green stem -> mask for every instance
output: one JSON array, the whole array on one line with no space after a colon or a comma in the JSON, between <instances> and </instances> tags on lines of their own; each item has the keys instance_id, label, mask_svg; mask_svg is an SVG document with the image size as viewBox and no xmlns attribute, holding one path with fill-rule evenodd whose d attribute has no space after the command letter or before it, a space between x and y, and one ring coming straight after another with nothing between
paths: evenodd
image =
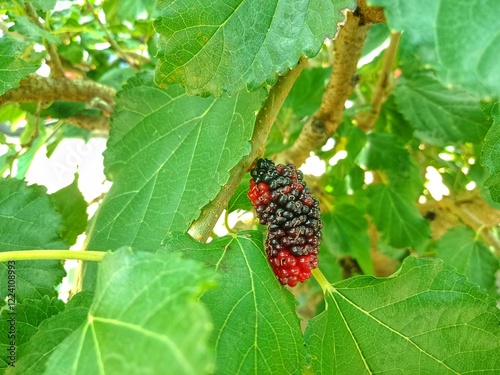
<instances>
[{"instance_id":1,"label":"green stem","mask_svg":"<svg viewBox=\"0 0 500 375\"><path fill-rule=\"evenodd\" d=\"M0 262L23 260L38 260L42 259L47 260L51 259L62 260L74 259L76 260L101 261L106 254L106 252L96 251L83 251L61 250L22 250L18 251L9 251L0 253Z\"/></svg>"},{"instance_id":2,"label":"green stem","mask_svg":"<svg viewBox=\"0 0 500 375\"><path fill-rule=\"evenodd\" d=\"M328 293L332 293L335 289L333 287L322 273L319 268L316 268L311 271L312 274L316 280L320 285L322 289L324 294Z\"/></svg>"},{"instance_id":3,"label":"green stem","mask_svg":"<svg viewBox=\"0 0 500 375\"><path fill-rule=\"evenodd\" d=\"M483 232L487 227L486 223L479 226L479 227L476 231L474 241L480 241L482 238L482 234Z\"/></svg>"},{"instance_id":4,"label":"green stem","mask_svg":"<svg viewBox=\"0 0 500 375\"><path fill-rule=\"evenodd\" d=\"M229 233L234 234L235 232L229 225L228 221L229 213L227 209L226 209L224 213L224 224L228 232Z\"/></svg>"}]
</instances>

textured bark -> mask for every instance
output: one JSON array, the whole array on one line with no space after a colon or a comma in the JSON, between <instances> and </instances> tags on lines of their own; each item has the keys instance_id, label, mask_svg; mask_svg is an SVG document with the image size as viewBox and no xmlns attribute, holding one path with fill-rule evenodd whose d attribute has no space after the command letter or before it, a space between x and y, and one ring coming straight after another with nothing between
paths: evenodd
<instances>
[{"instance_id":1,"label":"textured bark","mask_svg":"<svg viewBox=\"0 0 500 375\"><path fill-rule=\"evenodd\" d=\"M30 75L29 77L21 81L19 87L10 90L0 96L0 106L8 102L50 102L60 100L85 102L89 102L95 98L99 98L107 102L111 110L114 105L114 97L116 92L113 88L88 80L82 80L62 78L57 79L42 77L38 75Z\"/></svg>"},{"instance_id":2,"label":"textured bark","mask_svg":"<svg viewBox=\"0 0 500 375\"><path fill-rule=\"evenodd\" d=\"M444 197L439 201L429 201L423 204L418 205L419 210L423 216L427 218L430 222L432 236L434 240L438 239L450 229L457 226L465 225L480 233L483 240L487 245L495 249L496 256L500 256L500 242L496 237L493 229L497 226L500 221L500 211L492 207L475 191L473 192L467 192L454 197Z\"/></svg>"},{"instance_id":3,"label":"textured bark","mask_svg":"<svg viewBox=\"0 0 500 375\"><path fill-rule=\"evenodd\" d=\"M64 123L65 122L83 129L94 131L95 130L109 130L109 117L99 116L77 115L64 119Z\"/></svg>"},{"instance_id":4,"label":"textured bark","mask_svg":"<svg viewBox=\"0 0 500 375\"><path fill-rule=\"evenodd\" d=\"M368 6L365 0L358 0L358 7L363 18L365 22L370 23L385 23L386 21L384 12L383 7L378 7Z\"/></svg>"},{"instance_id":5,"label":"textured bark","mask_svg":"<svg viewBox=\"0 0 500 375\"><path fill-rule=\"evenodd\" d=\"M336 131L342 119L344 104L354 88L353 79L357 69L357 63L361 55L362 48L366 39L370 24L365 23L363 18L357 10L355 13L347 12L345 25L341 27L339 34L334 43L334 62L331 76L322 100L320 108L305 125L296 142L287 150L276 157L277 163L293 163L298 166L302 164L309 155L310 151L320 148Z\"/></svg>"}]
</instances>

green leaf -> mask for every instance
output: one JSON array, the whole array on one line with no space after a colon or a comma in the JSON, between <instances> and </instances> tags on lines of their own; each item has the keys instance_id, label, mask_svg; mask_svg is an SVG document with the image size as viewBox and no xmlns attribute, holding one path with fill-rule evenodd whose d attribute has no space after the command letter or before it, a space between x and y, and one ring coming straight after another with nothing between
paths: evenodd
<instances>
[{"instance_id":1,"label":"green leaf","mask_svg":"<svg viewBox=\"0 0 500 375\"><path fill-rule=\"evenodd\" d=\"M58 313L64 309L64 303L60 300L56 298L50 299L47 295L38 300L26 299L21 303L13 305L9 305L1 312L0 329L0 370L6 368L11 361L9 359L11 342L15 342L15 346L18 347L29 340L36 332L40 324L45 320Z\"/></svg>"},{"instance_id":2,"label":"green leaf","mask_svg":"<svg viewBox=\"0 0 500 375\"><path fill-rule=\"evenodd\" d=\"M282 110L291 109L298 118L312 115L320 107L323 94L331 74L331 68L314 68L312 69L307 69L302 72L295 82L283 105Z\"/></svg>"},{"instance_id":3,"label":"green leaf","mask_svg":"<svg viewBox=\"0 0 500 375\"><path fill-rule=\"evenodd\" d=\"M309 321L305 336L310 352L315 373L345 375L374 373L435 374L496 373L500 370L498 359L500 355L500 312L495 306L495 301L479 290L476 285L471 283L438 260L428 260L408 257L396 275L388 278L377 278L366 276L356 277L335 284L326 295L327 308L323 313Z\"/></svg>"},{"instance_id":4,"label":"green leaf","mask_svg":"<svg viewBox=\"0 0 500 375\"><path fill-rule=\"evenodd\" d=\"M25 111L21 109L17 103L13 104L4 104L0 109L0 122L11 122L11 127L18 122L25 119L25 115L26 115ZM0 43L1 46L1 40Z\"/></svg>"},{"instance_id":5,"label":"green leaf","mask_svg":"<svg viewBox=\"0 0 500 375\"><path fill-rule=\"evenodd\" d=\"M24 44L5 36L0 39L0 95L11 89L19 86L19 81L37 70L39 66L23 61L17 57L22 51Z\"/></svg>"},{"instance_id":6,"label":"green leaf","mask_svg":"<svg viewBox=\"0 0 500 375\"><path fill-rule=\"evenodd\" d=\"M368 194L369 198L368 211L376 226L381 233L382 239L391 246L399 248L406 247L410 247L420 251L430 238L430 231L429 222L422 217L414 205L387 185L379 184L368 186Z\"/></svg>"},{"instance_id":7,"label":"green leaf","mask_svg":"<svg viewBox=\"0 0 500 375\"><path fill-rule=\"evenodd\" d=\"M63 249L68 248L59 237L61 222L61 216L52 205L45 188L37 185L27 186L25 182L13 179L0 179L0 252L15 251L33 249ZM60 283L65 274L61 261L45 260L19 261L15 263L16 285L15 292L17 301L22 303L25 298L39 299L46 295L53 298L57 295L54 287ZM0 280L7 280L8 268L6 263L0 263ZM3 301L7 293L7 288L1 288L0 297Z\"/></svg>"},{"instance_id":8,"label":"green leaf","mask_svg":"<svg viewBox=\"0 0 500 375\"><path fill-rule=\"evenodd\" d=\"M386 170L389 181L389 186L400 195L408 200L416 200L421 195L424 188L423 181L421 174L422 173L419 167L411 157L408 163L401 162L397 170Z\"/></svg>"},{"instance_id":9,"label":"green leaf","mask_svg":"<svg viewBox=\"0 0 500 375\"><path fill-rule=\"evenodd\" d=\"M64 136L64 132L62 131L56 130L52 135L46 142L45 144L46 148L46 157L49 158L51 157L56 149L65 138Z\"/></svg>"},{"instance_id":10,"label":"green leaf","mask_svg":"<svg viewBox=\"0 0 500 375\"><path fill-rule=\"evenodd\" d=\"M367 232L368 228L368 224L364 216L364 212L356 206L349 204L336 205L333 211L322 215L322 219L324 223L324 227L322 231L322 250L337 255L348 255L356 259L356 260L365 274L373 274L373 267L370 256L370 241Z\"/></svg>"},{"instance_id":11,"label":"green leaf","mask_svg":"<svg viewBox=\"0 0 500 375\"><path fill-rule=\"evenodd\" d=\"M52 316L41 323L36 332L29 340L18 347L17 354L16 368L10 366L7 370L6 375L22 374L25 375L39 375L44 373L49 356L58 346L62 344L67 337L88 319L88 314L89 308L92 302L93 294L85 291L77 294L68 302L64 310L58 314Z\"/></svg>"},{"instance_id":12,"label":"green leaf","mask_svg":"<svg viewBox=\"0 0 500 375\"><path fill-rule=\"evenodd\" d=\"M159 44L156 82L160 85L179 83L185 86L189 94L215 95L219 96L223 90L233 94L246 88L253 90L276 81L278 74L282 75L297 64L301 54L311 57L317 54L325 38L335 36L337 23L343 19L341 10L348 7L354 9L354 2L349 0L273 0L259 3L237 0L230 2L219 0L211 2L209 6L195 0L180 2L174 2L167 0L158 0L156 7L155 29L162 37Z\"/></svg>"},{"instance_id":13,"label":"green leaf","mask_svg":"<svg viewBox=\"0 0 500 375\"><path fill-rule=\"evenodd\" d=\"M82 139L86 142L90 141L91 135L91 131L77 127L72 125L66 124L63 128L63 134L65 138L77 138Z\"/></svg>"},{"instance_id":14,"label":"green leaf","mask_svg":"<svg viewBox=\"0 0 500 375\"><path fill-rule=\"evenodd\" d=\"M448 82L453 83L458 83L468 90L483 96L500 96L500 73L498 69L498 62L500 58L500 34L490 31L500 29L500 20L497 16L500 12L500 2L488 2L487 6L478 6L472 2L468 1L440 0L438 12L438 22L435 30L437 55L446 70L441 72L440 76Z\"/></svg>"},{"instance_id":15,"label":"green leaf","mask_svg":"<svg viewBox=\"0 0 500 375\"><path fill-rule=\"evenodd\" d=\"M467 90L482 97L500 96L500 74L497 67L497 63L500 58L500 51L497 47L500 43L499 35L490 31L500 29L500 19L496 16L500 11L500 2L492 2L485 6L477 6L476 2L448 0L412 0L395 2L391 0L371 0L372 5L384 6L386 18L391 29L404 30L402 44L408 44L406 61L416 57L424 63L437 70L438 76L442 81L452 84L458 84Z\"/></svg>"},{"instance_id":16,"label":"green leaf","mask_svg":"<svg viewBox=\"0 0 500 375\"><path fill-rule=\"evenodd\" d=\"M375 131L382 132L388 132L395 135L401 142L405 144L413 138L414 129L409 124L400 111L395 102L394 94L391 94L386 100L383 105L380 113L374 127Z\"/></svg>"},{"instance_id":17,"label":"green leaf","mask_svg":"<svg viewBox=\"0 0 500 375\"><path fill-rule=\"evenodd\" d=\"M37 9L41 10L42 12L46 12L53 9L54 8L56 4L56 0L31 0L32 5Z\"/></svg>"},{"instance_id":18,"label":"green leaf","mask_svg":"<svg viewBox=\"0 0 500 375\"><path fill-rule=\"evenodd\" d=\"M0 330L6 333L6 329L7 325L4 319L9 318L15 313L16 329L16 345L20 345L28 341L32 335L36 332L38 327L43 321L64 310L65 304L56 297L50 299L47 295L40 299L26 299L21 303L16 304L12 310L9 305L2 312L3 317ZM0 341L4 342L8 339L7 334L5 334Z\"/></svg>"},{"instance_id":19,"label":"green leaf","mask_svg":"<svg viewBox=\"0 0 500 375\"><path fill-rule=\"evenodd\" d=\"M336 255L326 251L320 251L318 255L318 260L322 274L330 281L333 282L339 281L344 279L343 270Z\"/></svg>"},{"instance_id":20,"label":"green leaf","mask_svg":"<svg viewBox=\"0 0 500 375\"><path fill-rule=\"evenodd\" d=\"M490 191L492 199L496 202L500 203L500 104L496 103L492 111L494 121L492 126L485 137L482 151L481 164L487 168L491 175L485 182L485 187Z\"/></svg>"},{"instance_id":21,"label":"green leaf","mask_svg":"<svg viewBox=\"0 0 500 375\"><path fill-rule=\"evenodd\" d=\"M44 117L49 116L53 118L61 119L76 115L86 108L86 104L81 102L57 101L53 103L47 108L45 108L40 112L40 116Z\"/></svg>"},{"instance_id":22,"label":"green leaf","mask_svg":"<svg viewBox=\"0 0 500 375\"><path fill-rule=\"evenodd\" d=\"M100 266L95 296L85 321L53 351L47 363L47 368L44 373L48 375L67 374L193 374L205 374L211 365L211 353L206 345L212 327L206 309L197 299L208 285L204 278L208 272L202 272L199 265L193 261L181 259L177 254L153 254L145 252L134 253L126 248L106 255Z\"/></svg>"},{"instance_id":23,"label":"green leaf","mask_svg":"<svg viewBox=\"0 0 500 375\"><path fill-rule=\"evenodd\" d=\"M187 96L181 86L171 86L166 89L159 89L152 81L152 74L143 74L130 81L118 97L105 156L105 169L107 176L115 182L101 204L90 231L89 248L100 250L111 249L126 245L152 251L157 249L165 235L170 231L187 231L192 221L198 217L202 207L212 200L229 178L229 172L250 149L249 141L252 135L256 112L260 106L263 98L262 91L251 94L241 93L233 97L205 98Z\"/></svg>"},{"instance_id":24,"label":"green leaf","mask_svg":"<svg viewBox=\"0 0 500 375\"><path fill-rule=\"evenodd\" d=\"M27 114L28 119L29 119L28 123L34 123L33 127L37 127L38 131L36 135L33 133L30 138L27 142L29 145L29 149L17 159L17 165L16 178L21 180L25 178L29 168L34 159L35 155L44 144L48 136L46 128L43 120L39 120L34 118L31 114Z\"/></svg>"},{"instance_id":25,"label":"green leaf","mask_svg":"<svg viewBox=\"0 0 500 375\"><path fill-rule=\"evenodd\" d=\"M345 150L348 154L346 158L347 165L351 166L355 164L355 161L361 151L365 146L367 141L367 137L366 133L362 131L359 127L355 126L349 121L345 121L341 123L338 133L341 137L339 141L343 143L348 142L345 146Z\"/></svg>"},{"instance_id":26,"label":"green leaf","mask_svg":"<svg viewBox=\"0 0 500 375\"><path fill-rule=\"evenodd\" d=\"M6 170L12 168L12 165L18 153L15 147L15 145L9 145L7 150L5 154L1 155L0 156L0 175L3 175Z\"/></svg>"},{"instance_id":27,"label":"green leaf","mask_svg":"<svg viewBox=\"0 0 500 375\"><path fill-rule=\"evenodd\" d=\"M496 296L496 279L495 275L499 268L499 264L497 259L489 249L482 241L476 240L476 234L472 229L462 226L451 229L437 241L435 246L436 256L442 259L447 264L456 268L458 272L466 276L471 281L476 283L486 292Z\"/></svg>"},{"instance_id":28,"label":"green leaf","mask_svg":"<svg viewBox=\"0 0 500 375\"><path fill-rule=\"evenodd\" d=\"M426 142L433 145L444 146L452 144L461 144L465 142L477 143L482 141L490 126L490 122L481 109L480 102L478 98L458 88L445 87L433 78L421 75L405 80L401 80L395 91L395 99L400 111L411 125L416 129L416 135Z\"/></svg>"},{"instance_id":29,"label":"green leaf","mask_svg":"<svg viewBox=\"0 0 500 375\"><path fill-rule=\"evenodd\" d=\"M64 228L61 235L67 245L71 246L75 243L78 235L84 232L87 224L87 203L78 187L78 174L75 174L75 178L71 184L51 195L58 209L62 216Z\"/></svg>"},{"instance_id":30,"label":"green leaf","mask_svg":"<svg viewBox=\"0 0 500 375\"><path fill-rule=\"evenodd\" d=\"M358 155L358 162L371 170L396 170L403 164L407 164L409 160L409 154L402 144L397 140L396 136L386 133L372 132L367 135L367 141L365 145Z\"/></svg>"},{"instance_id":31,"label":"green leaf","mask_svg":"<svg viewBox=\"0 0 500 375\"><path fill-rule=\"evenodd\" d=\"M367 38L363 46L361 56L363 57L367 55L382 45L385 41L389 39L390 35L390 31L386 23L375 24L371 25L368 34Z\"/></svg>"},{"instance_id":32,"label":"green leaf","mask_svg":"<svg viewBox=\"0 0 500 375\"><path fill-rule=\"evenodd\" d=\"M89 37L85 32L90 32L95 33L91 26L93 22L86 22L81 25L81 8L77 7L78 8L71 8L67 10L68 14L66 15L71 18L63 20L65 21L61 26L57 28L57 33L81 33L82 39ZM65 43L60 46L64 52L65 50ZM68 59L71 61L73 59ZM69 43L73 44L74 42ZM58 53L59 49L58 47ZM83 53L83 51L80 52Z\"/></svg>"},{"instance_id":33,"label":"green leaf","mask_svg":"<svg viewBox=\"0 0 500 375\"><path fill-rule=\"evenodd\" d=\"M28 144L32 140L35 135L35 130L38 130L37 126L38 122L31 113L27 113L26 116L27 123L20 136L19 139L20 144L24 145Z\"/></svg>"},{"instance_id":34,"label":"green leaf","mask_svg":"<svg viewBox=\"0 0 500 375\"><path fill-rule=\"evenodd\" d=\"M19 16L21 17L16 17L14 26L11 29L15 31L26 36L30 40L34 41L42 45L45 41L52 44L60 44L59 38L53 35L48 31L31 22L27 16Z\"/></svg>"},{"instance_id":35,"label":"green leaf","mask_svg":"<svg viewBox=\"0 0 500 375\"><path fill-rule=\"evenodd\" d=\"M252 205L247 195L249 190L250 182L250 175L246 174L243 178L229 202L227 209L229 213L239 209L250 211L252 210Z\"/></svg>"},{"instance_id":36,"label":"green leaf","mask_svg":"<svg viewBox=\"0 0 500 375\"><path fill-rule=\"evenodd\" d=\"M495 174L491 176L485 181L485 187L490 190L489 191L494 202L500 203L500 174Z\"/></svg>"},{"instance_id":37,"label":"green leaf","mask_svg":"<svg viewBox=\"0 0 500 375\"><path fill-rule=\"evenodd\" d=\"M136 72L135 68L129 67L119 67L117 68L112 68L108 70L99 78L98 82L104 85L110 86L116 89L116 90L120 90L127 80L134 76Z\"/></svg>"},{"instance_id":38,"label":"green leaf","mask_svg":"<svg viewBox=\"0 0 500 375\"><path fill-rule=\"evenodd\" d=\"M364 183L364 170L358 166L353 164L351 158L339 159L336 164L331 168L328 169L328 185L330 185L332 189L332 193L335 197L346 196L352 191L359 189L359 182Z\"/></svg>"},{"instance_id":39,"label":"green leaf","mask_svg":"<svg viewBox=\"0 0 500 375\"><path fill-rule=\"evenodd\" d=\"M380 253L400 262L405 258L410 255L410 253L408 249L404 248L396 248L383 242L383 241L379 239L376 245L377 249Z\"/></svg>"},{"instance_id":40,"label":"green leaf","mask_svg":"<svg viewBox=\"0 0 500 375\"><path fill-rule=\"evenodd\" d=\"M423 183L418 167L411 157L408 151L399 141L395 135L386 133L372 132L367 135L367 142L357 157L358 162L364 165L371 170L380 170L386 172L389 178L390 186L401 195L403 195L411 199L415 199L419 197L423 189Z\"/></svg>"},{"instance_id":41,"label":"green leaf","mask_svg":"<svg viewBox=\"0 0 500 375\"><path fill-rule=\"evenodd\" d=\"M59 45L57 50L60 55L73 64L79 64L83 60L84 54L83 55L84 50L82 48L79 44L72 41L68 44L63 44ZM61 29L58 29L58 33L62 31Z\"/></svg>"},{"instance_id":42,"label":"green leaf","mask_svg":"<svg viewBox=\"0 0 500 375\"><path fill-rule=\"evenodd\" d=\"M303 121L297 116L296 116L292 107L282 107L278 114L276 120L271 128L266 144L265 156L269 157L282 151L289 147L298 137L304 125Z\"/></svg>"},{"instance_id":43,"label":"green leaf","mask_svg":"<svg viewBox=\"0 0 500 375\"><path fill-rule=\"evenodd\" d=\"M125 21L134 22L141 19L149 19L151 14L154 10L156 0L108 0L103 3L103 9L106 14L106 20L113 25L121 24Z\"/></svg>"},{"instance_id":44,"label":"green leaf","mask_svg":"<svg viewBox=\"0 0 500 375\"><path fill-rule=\"evenodd\" d=\"M421 69L426 64L437 66L438 62L435 47L435 25L437 21L437 13L439 5L439 1L433 0L411 0L400 2L395 2L391 0L371 0L369 5L379 6L383 6L385 15L387 20L387 24L392 31L399 31L404 30L399 45L399 55L406 74L406 69L417 70ZM414 17L416 13L420 17Z\"/></svg>"},{"instance_id":45,"label":"green leaf","mask_svg":"<svg viewBox=\"0 0 500 375\"><path fill-rule=\"evenodd\" d=\"M209 268L215 270L219 288L208 291L201 297L210 311L214 322L214 331L211 338L211 343L216 354L215 374L253 373L258 374L299 374L304 366L305 354L299 320L295 312L295 301L292 295L278 282L269 265L263 249L263 241L261 232L240 232L237 236L218 238L208 244L200 244L187 235L174 234L164 245L168 251L181 251L190 257L200 260Z\"/></svg>"}]
</instances>

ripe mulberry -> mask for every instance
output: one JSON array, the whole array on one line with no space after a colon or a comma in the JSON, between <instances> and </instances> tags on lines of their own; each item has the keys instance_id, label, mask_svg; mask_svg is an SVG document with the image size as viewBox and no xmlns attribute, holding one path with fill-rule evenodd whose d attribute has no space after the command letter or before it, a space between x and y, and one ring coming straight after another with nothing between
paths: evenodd
<instances>
[{"instance_id":1,"label":"ripe mulberry","mask_svg":"<svg viewBox=\"0 0 500 375\"><path fill-rule=\"evenodd\" d=\"M299 282L303 282L311 276L311 270L317 268L318 262L317 258L323 224L320 219L321 215L317 198L311 195L310 189L306 185L301 171L297 170L293 164L283 165L276 165L270 159L258 159L256 166L251 171L250 189L248 195L255 209L260 223L268 226L268 233L266 241L266 251L267 257L275 274L283 285L295 286Z\"/></svg>"}]
</instances>

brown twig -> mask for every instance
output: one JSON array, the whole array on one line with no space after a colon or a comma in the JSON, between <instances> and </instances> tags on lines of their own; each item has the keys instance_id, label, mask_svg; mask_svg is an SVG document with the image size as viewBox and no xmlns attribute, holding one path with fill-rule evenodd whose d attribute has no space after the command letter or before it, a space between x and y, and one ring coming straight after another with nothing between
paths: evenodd
<instances>
[{"instance_id":1,"label":"brown twig","mask_svg":"<svg viewBox=\"0 0 500 375\"><path fill-rule=\"evenodd\" d=\"M251 141L251 151L249 155L245 157L231 170L229 179L217 196L202 210L202 214L193 224L190 232L196 239L202 242L206 241L212 232L214 226L236 189L244 174L248 171L254 160L258 157L263 155L267 139L272 126L282 106L294 83L302 71L306 64L306 59L302 57L296 67L280 78L272 88L263 106L257 115L255 129Z\"/></svg>"},{"instance_id":2,"label":"brown twig","mask_svg":"<svg viewBox=\"0 0 500 375\"><path fill-rule=\"evenodd\" d=\"M44 44L47 50L47 52L50 58L47 63L51 69L51 76L54 78L61 78L65 76L64 71L56 46L50 43L46 42ZM37 26L42 29L46 30L47 28L41 24L34 8L29 2L24 2L24 9L26 13L32 22Z\"/></svg>"},{"instance_id":3,"label":"brown twig","mask_svg":"<svg viewBox=\"0 0 500 375\"><path fill-rule=\"evenodd\" d=\"M365 22L370 23L385 23L386 19L384 13L383 7L378 7L368 6L365 0L358 0L358 7L363 18Z\"/></svg>"},{"instance_id":4,"label":"brown twig","mask_svg":"<svg viewBox=\"0 0 500 375\"><path fill-rule=\"evenodd\" d=\"M96 116L82 115L80 114L63 119L63 121L71 125L73 125L83 129L94 131L95 130L109 130L109 117L103 116Z\"/></svg>"},{"instance_id":5,"label":"brown twig","mask_svg":"<svg viewBox=\"0 0 500 375\"><path fill-rule=\"evenodd\" d=\"M89 80L70 79L64 78L56 79L48 77L47 78L32 74L20 82L20 86L10 90L0 96L0 106L8 102L50 102L60 100L88 102L95 98L99 98L107 102L112 109L114 104L115 89Z\"/></svg>"},{"instance_id":6,"label":"brown twig","mask_svg":"<svg viewBox=\"0 0 500 375\"><path fill-rule=\"evenodd\" d=\"M89 80L85 80L62 78L56 79L43 77L33 74L20 82L20 86L10 90L0 96L0 107L6 103L11 102L32 102L43 103L61 100L83 102L87 102L89 106L100 109L103 116L91 116L80 114L64 119L65 122L78 127L89 130L105 130L109 129L109 118L112 113L114 105L114 98L116 91L112 88Z\"/></svg>"},{"instance_id":7,"label":"brown twig","mask_svg":"<svg viewBox=\"0 0 500 375\"><path fill-rule=\"evenodd\" d=\"M275 160L279 163L287 163L291 162L297 165L301 165L309 155L310 151L314 150L324 145L328 138L332 136L341 122L345 103L353 89L353 80L357 67L357 63L361 55L362 48L366 39L370 24L365 23L358 9L355 13L348 12L345 24L340 30L337 38L334 43L334 62L331 76L322 100L320 108L305 125L300 135L292 147L277 156Z\"/></svg>"},{"instance_id":8,"label":"brown twig","mask_svg":"<svg viewBox=\"0 0 500 375\"><path fill-rule=\"evenodd\" d=\"M491 229L495 224L491 225L491 223L485 223L482 218L477 215L464 204L457 203L453 210L453 211L457 216L463 223L471 228L476 232L480 232L480 236L487 245L493 247L497 256L500 256L500 242L493 234Z\"/></svg>"},{"instance_id":9,"label":"brown twig","mask_svg":"<svg viewBox=\"0 0 500 375\"><path fill-rule=\"evenodd\" d=\"M389 87L392 70L394 63L401 34L400 32L391 33L390 43L384 54L382 65L378 78L372 101L371 110L364 113L360 113L359 117L356 119L359 127L365 132L373 128L373 126L379 115L382 106L385 101Z\"/></svg>"},{"instance_id":10,"label":"brown twig","mask_svg":"<svg viewBox=\"0 0 500 375\"><path fill-rule=\"evenodd\" d=\"M500 219L500 215L499 211L488 205L477 191L475 192L468 192L460 196L452 198L446 197L439 201L431 200L418 206L421 213L425 216L432 215L431 224L431 229L434 241L438 239L450 229L460 225L466 225L476 232L480 232L480 236L487 245L493 247L497 256L500 256L500 242L494 235L492 228L498 225Z\"/></svg>"}]
</instances>

